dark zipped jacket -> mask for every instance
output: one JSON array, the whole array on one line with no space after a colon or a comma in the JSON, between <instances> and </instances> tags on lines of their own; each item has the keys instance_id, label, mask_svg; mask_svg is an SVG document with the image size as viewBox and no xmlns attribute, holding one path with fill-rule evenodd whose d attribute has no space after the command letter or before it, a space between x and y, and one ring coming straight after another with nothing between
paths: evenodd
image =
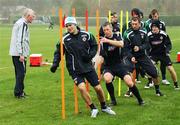
<instances>
[{"instance_id":1,"label":"dark zipped jacket","mask_svg":"<svg viewBox=\"0 0 180 125\"><path fill-rule=\"evenodd\" d=\"M148 33L149 32L151 31L151 27L153 20L153 19L150 19L145 22L145 27ZM166 27L165 22L164 22L161 20L159 20L159 26L160 30L162 30L166 32Z\"/></svg>"},{"instance_id":2,"label":"dark zipped jacket","mask_svg":"<svg viewBox=\"0 0 180 125\"><path fill-rule=\"evenodd\" d=\"M148 34L149 40L149 42L151 46L150 52L150 56L161 56L169 54L171 49L172 49L172 46L171 41L169 37L166 32L165 32L161 30L160 31L158 34L154 34L150 31Z\"/></svg>"},{"instance_id":3,"label":"dark zipped jacket","mask_svg":"<svg viewBox=\"0 0 180 125\"><path fill-rule=\"evenodd\" d=\"M96 40L93 35L85 31L83 31L78 28L78 34L74 35L75 34L66 33L63 38L63 45L65 56L66 62L66 66L70 75L72 76L75 72L75 74L79 74L86 73L92 71L94 67L93 66L91 61L92 59L95 55L97 51L97 44ZM53 67L58 67L61 59L60 56L60 45L59 42L56 46L56 50L54 53Z\"/></svg>"},{"instance_id":4,"label":"dark zipped jacket","mask_svg":"<svg viewBox=\"0 0 180 125\"><path fill-rule=\"evenodd\" d=\"M131 28L131 21L128 22L128 28L126 23L123 24L122 31L122 36L124 36L125 31ZM145 24L142 20L141 22L141 28L144 28L145 26Z\"/></svg>"},{"instance_id":5,"label":"dark zipped jacket","mask_svg":"<svg viewBox=\"0 0 180 125\"><path fill-rule=\"evenodd\" d=\"M112 66L116 64L121 63L121 62L123 58L123 53L122 51L123 49L119 47L117 47L108 43L101 43L100 50L100 54L104 59L104 65L107 66ZM118 35L114 33L112 37L111 38L107 38L107 37L105 38L112 40L121 41L122 39L122 38L121 34Z\"/></svg>"},{"instance_id":6,"label":"dark zipped jacket","mask_svg":"<svg viewBox=\"0 0 180 125\"><path fill-rule=\"evenodd\" d=\"M146 55L147 55L146 50L148 50L150 47L148 38L147 33L145 29L146 28L141 28L138 30L134 30L130 28L131 29L126 30L123 37L124 39L124 46L126 51L129 56L130 57L132 58L133 57L137 58L142 57ZM138 46L140 50L137 52L135 52L133 48L135 47L133 46Z\"/></svg>"}]
</instances>

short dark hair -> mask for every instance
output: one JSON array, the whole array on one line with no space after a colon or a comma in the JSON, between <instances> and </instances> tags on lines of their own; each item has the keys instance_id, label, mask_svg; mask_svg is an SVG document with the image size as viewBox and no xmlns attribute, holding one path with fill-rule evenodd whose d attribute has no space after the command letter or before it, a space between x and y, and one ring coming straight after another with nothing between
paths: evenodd
<instances>
[{"instance_id":1,"label":"short dark hair","mask_svg":"<svg viewBox=\"0 0 180 125\"><path fill-rule=\"evenodd\" d=\"M141 23L141 19L138 17L132 17L131 21L139 21L137 22Z\"/></svg>"},{"instance_id":2,"label":"short dark hair","mask_svg":"<svg viewBox=\"0 0 180 125\"><path fill-rule=\"evenodd\" d=\"M140 15L143 19L144 17L144 15L142 11L140 11Z\"/></svg>"},{"instance_id":3,"label":"short dark hair","mask_svg":"<svg viewBox=\"0 0 180 125\"><path fill-rule=\"evenodd\" d=\"M150 13L148 17L150 19L152 19L152 15Z\"/></svg>"},{"instance_id":4,"label":"short dark hair","mask_svg":"<svg viewBox=\"0 0 180 125\"><path fill-rule=\"evenodd\" d=\"M151 30L153 26L155 26L159 28L160 30L160 21L158 20L153 20L151 24Z\"/></svg>"},{"instance_id":5,"label":"short dark hair","mask_svg":"<svg viewBox=\"0 0 180 125\"><path fill-rule=\"evenodd\" d=\"M116 15L117 13L116 12L112 12L111 15L112 16Z\"/></svg>"},{"instance_id":6,"label":"short dark hair","mask_svg":"<svg viewBox=\"0 0 180 125\"><path fill-rule=\"evenodd\" d=\"M107 21L108 22L106 22L101 26L104 27L108 26L109 25L112 29L112 24L111 23Z\"/></svg>"},{"instance_id":7,"label":"short dark hair","mask_svg":"<svg viewBox=\"0 0 180 125\"><path fill-rule=\"evenodd\" d=\"M159 14L157 9L153 9L151 12L151 16L157 14L155 13Z\"/></svg>"},{"instance_id":8,"label":"short dark hair","mask_svg":"<svg viewBox=\"0 0 180 125\"><path fill-rule=\"evenodd\" d=\"M112 12L111 14L110 12L110 16L109 13L107 17L109 18L109 16L111 17L117 15L117 13L116 12Z\"/></svg>"},{"instance_id":9,"label":"short dark hair","mask_svg":"<svg viewBox=\"0 0 180 125\"><path fill-rule=\"evenodd\" d=\"M131 16L135 15L133 14L138 15L139 18L140 16L140 10L137 8L133 8L131 11Z\"/></svg>"}]
</instances>

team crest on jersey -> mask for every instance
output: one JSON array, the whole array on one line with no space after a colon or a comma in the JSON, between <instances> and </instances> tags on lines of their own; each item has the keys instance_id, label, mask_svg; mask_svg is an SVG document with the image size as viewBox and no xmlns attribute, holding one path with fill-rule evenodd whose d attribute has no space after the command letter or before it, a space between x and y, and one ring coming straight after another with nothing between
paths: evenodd
<instances>
[{"instance_id":1,"label":"team crest on jersey","mask_svg":"<svg viewBox=\"0 0 180 125\"><path fill-rule=\"evenodd\" d=\"M88 38L84 37L81 39L85 42L87 39Z\"/></svg>"},{"instance_id":2,"label":"team crest on jersey","mask_svg":"<svg viewBox=\"0 0 180 125\"><path fill-rule=\"evenodd\" d=\"M115 50L116 47L114 46L109 46L108 49L108 51L111 51Z\"/></svg>"},{"instance_id":3,"label":"team crest on jersey","mask_svg":"<svg viewBox=\"0 0 180 125\"><path fill-rule=\"evenodd\" d=\"M70 41L71 39L72 38L68 38L67 41Z\"/></svg>"},{"instance_id":4,"label":"team crest on jersey","mask_svg":"<svg viewBox=\"0 0 180 125\"><path fill-rule=\"evenodd\" d=\"M163 40L163 36L161 36L160 39Z\"/></svg>"},{"instance_id":5,"label":"team crest on jersey","mask_svg":"<svg viewBox=\"0 0 180 125\"><path fill-rule=\"evenodd\" d=\"M144 35L145 34L141 33L141 38L144 39Z\"/></svg>"}]
</instances>

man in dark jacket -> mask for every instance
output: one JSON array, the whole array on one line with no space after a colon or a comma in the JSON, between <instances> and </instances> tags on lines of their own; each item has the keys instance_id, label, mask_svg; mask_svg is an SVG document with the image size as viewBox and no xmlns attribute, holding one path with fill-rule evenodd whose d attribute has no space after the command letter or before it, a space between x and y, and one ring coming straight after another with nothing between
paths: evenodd
<instances>
[{"instance_id":1,"label":"man in dark jacket","mask_svg":"<svg viewBox=\"0 0 180 125\"><path fill-rule=\"evenodd\" d=\"M141 26L143 29L144 25L144 22L142 20L143 16L143 12L138 8L133 8L131 11L131 17L139 17L141 20ZM145 75L145 73L142 69L138 64L135 65L136 77L136 82L139 83L142 81L139 81L139 74L144 77ZM123 25L122 32L123 37L125 32L125 31L131 28L132 26L131 21L128 21L128 26L125 22ZM125 94L124 96L127 97L132 97L132 93L129 89Z\"/></svg>"},{"instance_id":2,"label":"man in dark jacket","mask_svg":"<svg viewBox=\"0 0 180 125\"><path fill-rule=\"evenodd\" d=\"M140 9L137 8L134 8L131 10L131 17L139 17L141 19L143 18L143 12ZM131 25L131 21L128 22L128 25L126 23L123 24L123 28L122 28L122 35L124 35L125 31L128 29L131 28L132 25ZM145 26L144 22L141 20L141 27L144 27ZM128 26L128 27L127 26Z\"/></svg>"},{"instance_id":3,"label":"man in dark jacket","mask_svg":"<svg viewBox=\"0 0 180 125\"><path fill-rule=\"evenodd\" d=\"M152 18L146 21L145 23L145 27L148 33L149 32L152 30L151 27L152 23L154 20L158 20L159 22L159 26L160 30L165 31L166 33L166 29L165 22L164 23L161 19L160 21L159 13L157 9L153 9L151 12L151 14L150 14ZM160 69L162 77L162 83L165 85L169 85L170 83L166 78L166 65L164 63L160 63ZM144 87L149 88L149 84L150 83L152 82L150 81L151 79L149 79L149 83L148 82L147 85Z\"/></svg>"},{"instance_id":4,"label":"man in dark jacket","mask_svg":"<svg viewBox=\"0 0 180 125\"><path fill-rule=\"evenodd\" d=\"M97 44L95 39L93 35L87 32L81 30L77 25L76 19L73 17L67 17L65 20L65 24L67 29L67 33L64 35L63 39L63 43L66 61L66 66L68 70L69 74L72 78L77 86L84 100L89 106L91 109L91 117L96 117L98 113L98 110L92 102L92 101L89 94L86 89L85 84L85 77L89 83L93 86L96 92L101 105L101 110L109 114L113 115L117 114L115 112L111 110L111 108L106 106L104 93L102 88L98 81L98 77L93 66L91 61L92 59L95 55L97 51ZM61 46L57 45L57 49L54 54L54 59L53 64L51 68L51 72L55 72L58 66L61 59L60 56L60 47Z\"/></svg>"},{"instance_id":5,"label":"man in dark jacket","mask_svg":"<svg viewBox=\"0 0 180 125\"><path fill-rule=\"evenodd\" d=\"M102 56L104 60L104 63L103 76L106 83L106 87L110 95L112 103L112 105L116 105L116 99L115 99L113 82L114 77L117 76L124 80L125 82L132 92L136 97L138 101L139 105L143 105L144 103L139 93L139 91L138 89L133 82L129 71L129 68L126 67L123 61L124 54L123 53L124 51L122 50L124 45L124 41L123 43L121 34L117 34L113 33L113 28L110 22L105 22L103 26L103 29L105 36L101 39L100 56Z\"/></svg>"},{"instance_id":6,"label":"man in dark jacket","mask_svg":"<svg viewBox=\"0 0 180 125\"><path fill-rule=\"evenodd\" d=\"M119 34L120 30L120 23L118 21L118 16L116 12L112 12L111 15L111 22L110 22L112 25L113 29L113 33ZM100 37L104 37L104 35L105 35L103 31L103 27L101 25L99 33Z\"/></svg>"},{"instance_id":7,"label":"man in dark jacket","mask_svg":"<svg viewBox=\"0 0 180 125\"><path fill-rule=\"evenodd\" d=\"M175 71L172 65L171 58L170 60L170 56L169 54L172 47L171 42L169 37L166 33L165 31L161 30L160 31L160 26L161 22L158 20L154 20L151 25L151 30L148 34L149 40L150 46L151 44L151 49L149 54L151 58L154 62L158 62L159 61L166 66L170 73L173 81L174 82L174 86L175 90L178 90L179 88L177 80L177 76Z\"/></svg>"},{"instance_id":8,"label":"man in dark jacket","mask_svg":"<svg viewBox=\"0 0 180 125\"><path fill-rule=\"evenodd\" d=\"M153 81L155 85L156 95L159 96L163 96L163 95L160 91L159 86L159 82L158 75L157 71L155 67L148 56L147 56L145 51L150 47L149 44L149 43L146 30L142 28L141 27L140 18L136 17L133 17L131 21L132 27L133 28L131 28L125 32L124 37L124 39L125 49L129 50L127 54L131 57L132 62L137 63L138 63L147 74L153 78Z\"/></svg>"}]
</instances>

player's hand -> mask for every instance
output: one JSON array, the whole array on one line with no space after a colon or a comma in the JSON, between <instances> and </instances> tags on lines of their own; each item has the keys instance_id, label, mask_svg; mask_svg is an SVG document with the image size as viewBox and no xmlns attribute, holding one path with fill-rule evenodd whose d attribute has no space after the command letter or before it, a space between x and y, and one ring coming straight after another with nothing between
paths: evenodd
<instances>
[{"instance_id":1,"label":"player's hand","mask_svg":"<svg viewBox=\"0 0 180 125\"><path fill-rule=\"evenodd\" d=\"M138 52L139 51L139 47L138 46L134 46L133 50L135 51L133 52Z\"/></svg>"},{"instance_id":2,"label":"player's hand","mask_svg":"<svg viewBox=\"0 0 180 125\"><path fill-rule=\"evenodd\" d=\"M136 59L134 58L136 57L132 57L131 60L133 63L137 63Z\"/></svg>"},{"instance_id":3,"label":"player's hand","mask_svg":"<svg viewBox=\"0 0 180 125\"><path fill-rule=\"evenodd\" d=\"M19 60L20 62L24 62L25 58L24 56L20 56Z\"/></svg>"},{"instance_id":4,"label":"player's hand","mask_svg":"<svg viewBox=\"0 0 180 125\"><path fill-rule=\"evenodd\" d=\"M54 73L56 72L57 68L57 66L53 65L52 65L50 69L51 72Z\"/></svg>"},{"instance_id":5,"label":"player's hand","mask_svg":"<svg viewBox=\"0 0 180 125\"><path fill-rule=\"evenodd\" d=\"M110 40L104 37L102 37L100 41L100 42L104 43L108 43L109 41Z\"/></svg>"}]
</instances>

